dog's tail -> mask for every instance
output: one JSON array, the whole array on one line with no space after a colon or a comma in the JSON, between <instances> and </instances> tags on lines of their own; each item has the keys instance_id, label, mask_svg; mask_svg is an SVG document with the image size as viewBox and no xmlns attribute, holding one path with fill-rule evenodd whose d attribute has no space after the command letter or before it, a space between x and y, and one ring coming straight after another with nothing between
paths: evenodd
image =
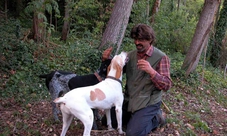
<instances>
[{"instance_id":1,"label":"dog's tail","mask_svg":"<svg viewBox=\"0 0 227 136\"><path fill-rule=\"evenodd\" d=\"M58 98L57 98L52 102L57 103L64 103L65 101L64 97L60 97Z\"/></svg>"},{"instance_id":2,"label":"dog's tail","mask_svg":"<svg viewBox=\"0 0 227 136\"><path fill-rule=\"evenodd\" d=\"M44 78L48 80L52 80L51 79L54 75L56 71L51 71L51 72L47 74L43 74L39 75L39 78Z\"/></svg>"}]
</instances>

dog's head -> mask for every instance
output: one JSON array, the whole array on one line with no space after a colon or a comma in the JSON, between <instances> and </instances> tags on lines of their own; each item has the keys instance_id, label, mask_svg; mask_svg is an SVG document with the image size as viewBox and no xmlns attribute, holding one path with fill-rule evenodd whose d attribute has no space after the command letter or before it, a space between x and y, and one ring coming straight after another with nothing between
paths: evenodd
<instances>
[{"instance_id":1,"label":"dog's head","mask_svg":"<svg viewBox=\"0 0 227 136\"><path fill-rule=\"evenodd\" d=\"M118 55L115 55L111 62L111 63L108 68L108 72L107 72L108 74L111 68L112 68L116 70L116 73L115 78L119 79L121 76L123 68L128 60L127 54L126 52L122 52Z\"/></svg>"}]
</instances>

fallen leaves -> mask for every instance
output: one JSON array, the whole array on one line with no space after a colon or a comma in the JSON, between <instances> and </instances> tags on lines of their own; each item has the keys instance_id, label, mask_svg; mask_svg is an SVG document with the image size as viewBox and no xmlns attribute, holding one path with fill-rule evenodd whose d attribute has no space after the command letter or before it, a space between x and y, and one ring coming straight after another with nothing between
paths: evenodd
<instances>
[{"instance_id":1,"label":"fallen leaves","mask_svg":"<svg viewBox=\"0 0 227 136\"><path fill-rule=\"evenodd\" d=\"M188 123L186 123L185 126L192 130L195 128L195 127Z\"/></svg>"},{"instance_id":2,"label":"fallen leaves","mask_svg":"<svg viewBox=\"0 0 227 136\"><path fill-rule=\"evenodd\" d=\"M62 127L62 122L54 122L52 115L52 110L51 105L49 101L40 101L32 103L24 104L17 103L13 97L9 99L0 99L0 132L7 129L9 130L8 135L35 135L56 136L60 135ZM167 114L167 119L177 119L183 122L176 122L173 120L167 122L166 126L159 128L155 131L148 135L151 136L177 136L184 135L185 132L181 131L186 128L192 130L196 135L200 136L204 136L208 135L204 131L196 128L192 124L188 117L185 113L188 109L182 105L183 106L179 106L184 109L181 109L174 105L168 105L175 111L171 114ZM225 114L227 109L220 104L211 100L209 101L212 112L207 113L207 111L201 112L201 118L208 124L211 131L209 134L212 135L220 135L224 134L227 125L226 121L227 115ZM68 132L67 133L68 136L72 136L76 135L78 136L82 136L83 132L83 125L78 119L76 124L72 122ZM103 125L101 128L103 129L98 132L92 131L91 136L117 136L119 132L115 131L108 132L104 129L106 129ZM191 101L197 104L193 98ZM194 110L194 107L191 107L190 111ZM196 111L200 110L195 109Z\"/></svg>"}]
</instances>

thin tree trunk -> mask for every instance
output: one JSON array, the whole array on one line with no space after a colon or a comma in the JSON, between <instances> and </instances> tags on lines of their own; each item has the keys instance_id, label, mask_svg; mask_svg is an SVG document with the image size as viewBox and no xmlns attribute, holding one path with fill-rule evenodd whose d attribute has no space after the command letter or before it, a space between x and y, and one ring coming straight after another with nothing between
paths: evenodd
<instances>
[{"instance_id":1,"label":"thin tree trunk","mask_svg":"<svg viewBox=\"0 0 227 136\"><path fill-rule=\"evenodd\" d=\"M52 11L50 14L50 20L49 24L52 25L52 21L53 23L52 18Z\"/></svg>"},{"instance_id":2,"label":"thin tree trunk","mask_svg":"<svg viewBox=\"0 0 227 136\"><path fill-rule=\"evenodd\" d=\"M22 0L17 0L16 3L17 3L16 6L16 10L17 12L16 13L19 18L20 12L24 11L23 10L23 4Z\"/></svg>"},{"instance_id":3,"label":"thin tree trunk","mask_svg":"<svg viewBox=\"0 0 227 136\"><path fill-rule=\"evenodd\" d=\"M204 81L203 83L204 79L204 77L206 62L206 56L208 43L209 35L207 35L205 39L205 42L203 43L204 45L203 44L204 48L204 54L203 67L202 77L201 81L201 85L203 88Z\"/></svg>"},{"instance_id":4,"label":"thin tree trunk","mask_svg":"<svg viewBox=\"0 0 227 136\"><path fill-rule=\"evenodd\" d=\"M70 29L69 30L70 24L69 26L70 21L69 18L70 20L69 8L68 4L70 3L66 1L65 4L65 13L64 22L62 30L62 33L61 40L66 41L68 34L68 33Z\"/></svg>"},{"instance_id":5,"label":"thin tree trunk","mask_svg":"<svg viewBox=\"0 0 227 136\"><path fill-rule=\"evenodd\" d=\"M178 4L177 9L178 11L180 7L180 0L178 0Z\"/></svg>"},{"instance_id":6,"label":"thin tree trunk","mask_svg":"<svg viewBox=\"0 0 227 136\"><path fill-rule=\"evenodd\" d=\"M161 1L162 0L156 0L153 6L152 15L151 19L151 23L154 23L155 17L155 15L158 11L160 7Z\"/></svg>"},{"instance_id":7,"label":"thin tree trunk","mask_svg":"<svg viewBox=\"0 0 227 136\"><path fill-rule=\"evenodd\" d=\"M149 17L150 13L150 6L149 1L151 0L147 0L147 13L146 11L147 19Z\"/></svg>"},{"instance_id":8,"label":"thin tree trunk","mask_svg":"<svg viewBox=\"0 0 227 136\"><path fill-rule=\"evenodd\" d=\"M55 18L55 31L59 30L57 28L58 23L56 22L58 21L56 15Z\"/></svg>"},{"instance_id":9,"label":"thin tree trunk","mask_svg":"<svg viewBox=\"0 0 227 136\"><path fill-rule=\"evenodd\" d=\"M41 23L38 18L38 13L34 12L33 19L33 30L32 28L33 38L34 40L39 43L41 38L40 30L39 27L39 23Z\"/></svg>"},{"instance_id":10,"label":"thin tree trunk","mask_svg":"<svg viewBox=\"0 0 227 136\"><path fill-rule=\"evenodd\" d=\"M215 30L215 34L211 44L212 45L211 56L210 55L211 64L215 67L219 67L220 65L223 69L224 68L227 60L225 53L225 52L227 45L223 44L223 40L225 39L225 35L227 28L227 0L224 0L222 9L221 10L219 18L217 20L217 24Z\"/></svg>"},{"instance_id":11,"label":"thin tree trunk","mask_svg":"<svg viewBox=\"0 0 227 136\"><path fill-rule=\"evenodd\" d=\"M39 14L43 14L44 8L45 10L44 0L41 0L37 1L41 6L42 7L38 7L41 9L37 9L35 10L34 8L33 19L32 34L33 39L38 43L43 42L45 35L44 37L45 31L45 27L43 26L42 25L44 21L44 19L42 18L38 18Z\"/></svg>"},{"instance_id":12,"label":"thin tree trunk","mask_svg":"<svg viewBox=\"0 0 227 136\"><path fill-rule=\"evenodd\" d=\"M112 46L116 45L117 46L117 50L116 53L118 52L123 39L128 22L132 7L133 3L133 1L131 0L116 0L111 16L109 20L106 28L103 35L99 49L103 48L105 46Z\"/></svg>"},{"instance_id":13,"label":"thin tree trunk","mask_svg":"<svg viewBox=\"0 0 227 136\"><path fill-rule=\"evenodd\" d=\"M199 19L199 21L196 27L195 33L194 35L185 59L183 64L182 67L183 70L186 70L186 76L187 76L196 69L197 66L203 49L205 44L202 43L204 43L207 36L208 35L213 24L214 18L220 4L220 0L205 0L205 3Z\"/></svg>"},{"instance_id":14,"label":"thin tree trunk","mask_svg":"<svg viewBox=\"0 0 227 136\"><path fill-rule=\"evenodd\" d=\"M5 20L7 21L8 20L7 13L8 12L7 9L7 0L5 0Z\"/></svg>"}]
</instances>

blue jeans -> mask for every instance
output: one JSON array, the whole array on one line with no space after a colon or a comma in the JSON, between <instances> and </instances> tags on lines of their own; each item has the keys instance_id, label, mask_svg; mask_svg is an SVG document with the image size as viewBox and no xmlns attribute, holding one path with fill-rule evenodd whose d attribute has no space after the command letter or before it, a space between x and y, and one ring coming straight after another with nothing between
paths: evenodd
<instances>
[{"instance_id":1,"label":"blue jeans","mask_svg":"<svg viewBox=\"0 0 227 136\"><path fill-rule=\"evenodd\" d=\"M126 136L145 136L150 133L153 129L157 128L159 124L159 118L157 117L157 113L160 112L160 108L161 102L156 103L158 104L151 105L142 109L139 110L131 114L131 117L127 125Z\"/></svg>"}]
</instances>

